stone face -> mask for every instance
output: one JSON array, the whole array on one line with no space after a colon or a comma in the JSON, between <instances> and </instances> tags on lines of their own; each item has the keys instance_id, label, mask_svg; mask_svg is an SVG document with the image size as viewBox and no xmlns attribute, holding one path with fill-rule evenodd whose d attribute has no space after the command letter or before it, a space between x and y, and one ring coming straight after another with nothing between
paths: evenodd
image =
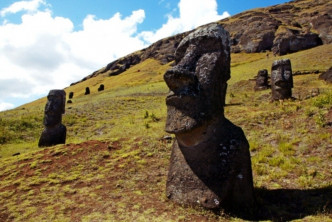
<instances>
[{"instance_id":1,"label":"stone face","mask_svg":"<svg viewBox=\"0 0 332 222\"><path fill-rule=\"evenodd\" d=\"M85 92L84 96L85 95L89 95L90 94L90 90L89 87L86 87Z\"/></svg>"},{"instance_id":2,"label":"stone face","mask_svg":"<svg viewBox=\"0 0 332 222\"><path fill-rule=\"evenodd\" d=\"M104 90L104 86L105 85L101 84L98 89L98 93L99 91L103 91Z\"/></svg>"},{"instance_id":3,"label":"stone face","mask_svg":"<svg viewBox=\"0 0 332 222\"><path fill-rule=\"evenodd\" d=\"M268 88L269 87L268 82L268 71L265 69L261 70L260 70L257 75L256 80L256 84L254 89L257 90L263 90Z\"/></svg>"},{"instance_id":4,"label":"stone face","mask_svg":"<svg viewBox=\"0 0 332 222\"><path fill-rule=\"evenodd\" d=\"M290 60L288 59L284 59L282 60L278 60L274 61L272 65L271 78L272 100L280 100L287 99L292 97L293 79L291 64Z\"/></svg>"},{"instance_id":5,"label":"stone face","mask_svg":"<svg viewBox=\"0 0 332 222\"><path fill-rule=\"evenodd\" d=\"M242 130L224 117L223 108L225 104L227 81L230 77L230 43L229 34L220 25L213 24L201 28L190 34L182 40L177 49L175 55L176 65L167 71L164 76L166 83L171 90L166 99L167 110L166 131L175 134L175 140L173 145L167 182L166 193L168 198L180 204L192 206L201 206L209 209L250 207L254 203L251 164L248 142Z\"/></svg>"},{"instance_id":6,"label":"stone face","mask_svg":"<svg viewBox=\"0 0 332 222\"><path fill-rule=\"evenodd\" d=\"M66 139L66 127L62 123L62 115L65 111L66 94L64 90L51 90L47 97L48 100L45 107L44 115L44 119L43 123L45 127L43 131L39 140L38 147L50 146L60 144L64 144Z\"/></svg>"}]
</instances>

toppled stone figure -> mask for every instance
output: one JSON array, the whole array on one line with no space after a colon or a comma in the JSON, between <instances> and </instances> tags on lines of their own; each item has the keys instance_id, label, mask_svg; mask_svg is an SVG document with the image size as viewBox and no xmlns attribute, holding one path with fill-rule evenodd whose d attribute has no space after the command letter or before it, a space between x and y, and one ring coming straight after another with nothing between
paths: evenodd
<instances>
[{"instance_id":1,"label":"toppled stone figure","mask_svg":"<svg viewBox=\"0 0 332 222\"><path fill-rule=\"evenodd\" d=\"M104 90L104 86L105 85L101 84L98 89L98 93L99 92Z\"/></svg>"},{"instance_id":2,"label":"toppled stone figure","mask_svg":"<svg viewBox=\"0 0 332 222\"><path fill-rule=\"evenodd\" d=\"M254 201L253 192L253 184L251 164L248 142L241 128L236 126L224 117L224 110L227 82L230 77L230 42L229 33L219 25L213 24L196 30L181 41L175 53L175 66L169 69L164 75L164 79L171 92L166 98L167 112L167 117L165 130L169 133L175 134L175 140L173 144L169 170L166 187L166 194L168 198L180 204L192 206L200 206L211 209L251 207Z\"/></svg>"},{"instance_id":3,"label":"toppled stone figure","mask_svg":"<svg viewBox=\"0 0 332 222\"><path fill-rule=\"evenodd\" d=\"M272 65L271 78L272 100L280 100L292 98L293 78L292 72L291 63L289 59L281 59L283 60L278 60L274 61Z\"/></svg>"},{"instance_id":4,"label":"toppled stone figure","mask_svg":"<svg viewBox=\"0 0 332 222\"><path fill-rule=\"evenodd\" d=\"M65 112L66 94L64 90L51 90L47 97L48 100L46 104L44 114L45 112L43 123L45 127L43 131L39 140L38 146L40 147L51 146L59 144L65 144L66 138L66 127L62 123L62 116Z\"/></svg>"},{"instance_id":5,"label":"toppled stone figure","mask_svg":"<svg viewBox=\"0 0 332 222\"><path fill-rule=\"evenodd\" d=\"M90 94L90 90L89 87L86 87L85 92L84 96L85 95L89 95Z\"/></svg>"},{"instance_id":6,"label":"toppled stone figure","mask_svg":"<svg viewBox=\"0 0 332 222\"><path fill-rule=\"evenodd\" d=\"M265 69L261 69L263 70L259 70L259 71L256 78L256 84L254 88L254 90L264 90L269 88L268 81L268 71Z\"/></svg>"}]
</instances>

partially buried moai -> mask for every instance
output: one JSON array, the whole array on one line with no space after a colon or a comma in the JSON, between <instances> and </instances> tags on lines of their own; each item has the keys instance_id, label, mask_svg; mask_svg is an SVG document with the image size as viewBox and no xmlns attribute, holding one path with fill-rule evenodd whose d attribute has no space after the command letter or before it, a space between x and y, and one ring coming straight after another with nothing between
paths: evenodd
<instances>
[{"instance_id":1,"label":"partially buried moai","mask_svg":"<svg viewBox=\"0 0 332 222\"><path fill-rule=\"evenodd\" d=\"M268 88L269 87L268 82L268 71L265 69L261 69L263 70L259 70L259 71L256 78L256 84L254 89L257 90L264 90Z\"/></svg>"},{"instance_id":2,"label":"partially buried moai","mask_svg":"<svg viewBox=\"0 0 332 222\"><path fill-rule=\"evenodd\" d=\"M288 99L292 97L293 79L292 72L291 63L289 59L284 59L282 60L278 60L274 61L272 65L271 78L272 100L279 100Z\"/></svg>"},{"instance_id":3,"label":"partially buried moai","mask_svg":"<svg viewBox=\"0 0 332 222\"><path fill-rule=\"evenodd\" d=\"M59 144L65 144L66 138L66 127L62 123L62 116L65 112L65 108L66 94L64 90L51 90L47 97L48 100L46 104L44 114L44 119L43 123L45 127L43 131L39 140L38 146L40 147L51 146Z\"/></svg>"},{"instance_id":4,"label":"partially buried moai","mask_svg":"<svg viewBox=\"0 0 332 222\"><path fill-rule=\"evenodd\" d=\"M251 207L254 201L253 192L253 184L249 146L248 142L242 130L224 117L224 110L227 81L230 77L230 42L229 33L219 25L213 24L198 29L190 34L181 41L175 53L175 66L166 71L164 79L171 92L166 99L167 110L166 131L175 135L176 138L173 145L166 187L166 194L168 198L180 204L192 206L200 206L211 209L226 208L236 208Z\"/></svg>"}]
</instances>

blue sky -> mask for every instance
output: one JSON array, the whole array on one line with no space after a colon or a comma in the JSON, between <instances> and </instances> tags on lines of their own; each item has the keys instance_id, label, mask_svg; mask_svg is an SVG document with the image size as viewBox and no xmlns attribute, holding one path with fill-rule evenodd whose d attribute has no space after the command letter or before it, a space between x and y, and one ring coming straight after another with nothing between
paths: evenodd
<instances>
[{"instance_id":1,"label":"blue sky","mask_svg":"<svg viewBox=\"0 0 332 222\"><path fill-rule=\"evenodd\" d=\"M18 106L46 95L50 89L63 88L74 82L79 80L118 58L145 47L162 38L193 29L198 26L230 16L249 9L269 6L288 2L284 0L227 0L146 0L142 1L132 0L27 0L20 1L9 0L0 0L0 111Z\"/></svg>"}]
</instances>

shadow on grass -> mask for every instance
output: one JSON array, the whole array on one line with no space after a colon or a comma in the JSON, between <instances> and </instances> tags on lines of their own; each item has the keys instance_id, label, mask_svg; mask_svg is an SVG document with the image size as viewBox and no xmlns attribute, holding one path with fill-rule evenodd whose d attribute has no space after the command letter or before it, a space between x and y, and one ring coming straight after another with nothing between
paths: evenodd
<instances>
[{"instance_id":1,"label":"shadow on grass","mask_svg":"<svg viewBox=\"0 0 332 222\"><path fill-rule=\"evenodd\" d=\"M225 104L225 106L240 106L244 104L242 103L228 103L230 104Z\"/></svg>"},{"instance_id":2,"label":"shadow on grass","mask_svg":"<svg viewBox=\"0 0 332 222\"><path fill-rule=\"evenodd\" d=\"M304 218L306 216L322 214L329 215L332 217L332 186L327 186L329 187L314 189L303 190L297 189L281 189L271 190L259 188L255 188L255 193L257 202L257 206L253 210L252 212L246 215L238 211L232 214L243 219L252 220L258 220L287 221Z\"/></svg>"}]
</instances>

